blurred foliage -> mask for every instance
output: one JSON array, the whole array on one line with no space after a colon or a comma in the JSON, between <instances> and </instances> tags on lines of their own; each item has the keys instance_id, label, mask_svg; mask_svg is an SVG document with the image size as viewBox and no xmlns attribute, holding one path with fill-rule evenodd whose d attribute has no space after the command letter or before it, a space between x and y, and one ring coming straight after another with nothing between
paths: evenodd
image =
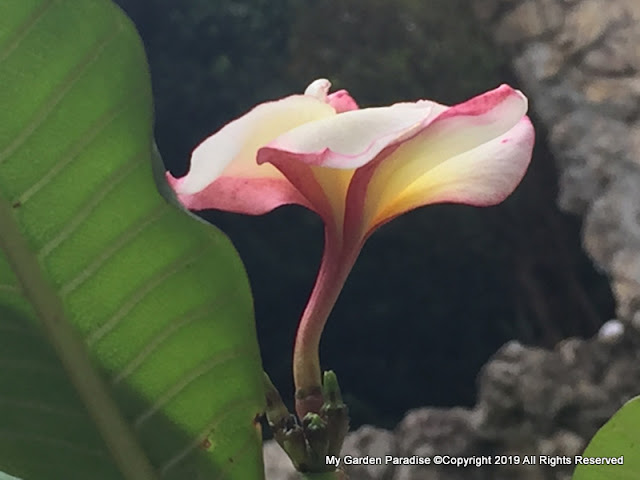
<instances>
[{"instance_id":1,"label":"blurred foliage","mask_svg":"<svg viewBox=\"0 0 640 480\"><path fill-rule=\"evenodd\" d=\"M302 85L318 77L329 76L336 88L347 88L364 104L386 104L426 97L447 104L457 103L502 82L498 70L505 63L501 53L491 48L470 14L467 0L311 0L306 9L301 9L292 28L290 70Z\"/></svg>"},{"instance_id":2,"label":"blurred foliage","mask_svg":"<svg viewBox=\"0 0 640 480\"><path fill-rule=\"evenodd\" d=\"M515 195L499 207L484 209L447 205L433 206L405 215L376 232L366 245L328 323L321 347L323 367L336 370L353 413L354 424L370 422L391 426L409 408L425 405L469 405L474 402L475 378L480 367L498 347L510 338L549 346L567 335L591 335L614 311L607 280L597 274L581 251L578 220L559 213L555 206L556 176L551 155L544 144L544 130L537 126L539 142L530 171ZM336 88L347 88L362 106L427 98L451 105L504 82L514 84L501 53L492 47L471 17L467 0L148 0L119 0L139 27L149 52L157 109L157 139L167 165L177 174L185 173L192 148L225 123L262 101L302 91L315 78L328 77ZM225 230L241 253L252 282L264 365L286 400L291 398L291 354L296 325L314 280L322 246L322 224L316 216L299 207L287 207L260 218L213 212L202 215Z\"/></svg>"},{"instance_id":3,"label":"blurred foliage","mask_svg":"<svg viewBox=\"0 0 640 480\"><path fill-rule=\"evenodd\" d=\"M281 96L287 91L283 81L287 59L288 26L294 18L289 0L186 0L178 2L174 0L116 0L118 4L126 11L136 24L145 43L151 67L154 92L156 99L156 137L165 162L184 168L194 146L228 120L267 98Z\"/></svg>"}]
</instances>

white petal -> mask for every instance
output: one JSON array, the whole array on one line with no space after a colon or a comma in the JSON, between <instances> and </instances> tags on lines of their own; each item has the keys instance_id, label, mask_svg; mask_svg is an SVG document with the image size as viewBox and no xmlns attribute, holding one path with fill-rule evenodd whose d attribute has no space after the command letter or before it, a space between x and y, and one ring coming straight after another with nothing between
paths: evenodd
<instances>
[{"instance_id":1,"label":"white petal","mask_svg":"<svg viewBox=\"0 0 640 480\"><path fill-rule=\"evenodd\" d=\"M329 105L313 97L304 95L293 95L280 100L261 104L239 118L231 122L201 143L192 154L190 172L176 183L175 187L178 194L193 194L205 188L221 175L248 178L283 178L277 169L270 165L256 165L256 153L258 149L284 133L298 126L329 116L335 116L335 110Z\"/></svg>"}]
</instances>

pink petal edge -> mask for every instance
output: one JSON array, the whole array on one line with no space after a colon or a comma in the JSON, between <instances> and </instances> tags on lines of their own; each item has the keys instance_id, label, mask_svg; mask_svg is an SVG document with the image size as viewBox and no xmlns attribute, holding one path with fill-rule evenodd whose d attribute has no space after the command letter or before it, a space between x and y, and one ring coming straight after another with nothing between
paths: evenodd
<instances>
[{"instance_id":1,"label":"pink petal edge","mask_svg":"<svg viewBox=\"0 0 640 480\"><path fill-rule=\"evenodd\" d=\"M373 160L387 147L407 140L423 129L441 112L442 106L429 101L421 101L414 103L402 103L387 107L358 110L337 115L333 117L304 125L280 136L258 151L257 164L268 163L273 156L269 151L279 152L294 161L310 165L330 168L349 169L359 168ZM349 136L348 128L355 129L354 137L362 136L363 132L369 135L369 143L363 142L363 146L355 153L351 154L338 152L335 146L328 145L332 140L342 141ZM326 137L325 145L319 148L310 146ZM322 135L314 131L314 125L321 129ZM372 129L366 130L367 122L371 122ZM373 136L377 130L377 136Z\"/></svg>"},{"instance_id":2,"label":"pink petal edge","mask_svg":"<svg viewBox=\"0 0 640 480\"><path fill-rule=\"evenodd\" d=\"M510 196L521 182L529 166L535 141L535 131L529 118L525 115L511 130L479 147L464 154L468 155L466 169L462 169L467 175L447 185L443 185L441 191L435 194L431 191L423 202L417 202L409 209L381 219L371 225L365 226L364 238L368 237L377 228L408 211L428 205L446 203L462 204L479 207L487 207L497 205ZM355 174L349 191L349 201L362 201L373 172L364 170ZM347 211L345 226L348 218L352 223L356 217L355 212ZM454 157L452 161L461 162ZM480 160L484 157L485 161Z\"/></svg>"},{"instance_id":3,"label":"pink petal edge","mask_svg":"<svg viewBox=\"0 0 640 480\"><path fill-rule=\"evenodd\" d=\"M284 178L246 178L221 176L201 190L192 194L179 194L179 184L184 177L177 179L167 172L167 181L176 193L178 200L189 210L200 210L215 209L229 212L253 215L261 215L269 212L283 205L296 204L312 209L305 197Z\"/></svg>"},{"instance_id":4,"label":"pink petal edge","mask_svg":"<svg viewBox=\"0 0 640 480\"><path fill-rule=\"evenodd\" d=\"M487 207L501 203L513 193L524 177L532 158L532 153L535 141L535 132L529 117L525 116L510 130L505 134L479 147L478 149L496 149L486 162L479 163L477 167L488 181L489 189L475 187L451 189L448 193L444 192L424 205L439 203L457 203L480 207ZM475 154L471 150L468 155ZM486 186L479 183L480 187Z\"/></svg>"},{"instance_id":5,"label":"pink petal edge","mask_svg":"<svg viewBox=\"0 0 640 480\"><path fill-rule=\"evenodd\" d=\"M330 94L327 97L327 103L335 109L337 113L342 113L348 111L355 110L359 109L359 106L346 90L343 89Z\"/></svg>"}]
</instances>

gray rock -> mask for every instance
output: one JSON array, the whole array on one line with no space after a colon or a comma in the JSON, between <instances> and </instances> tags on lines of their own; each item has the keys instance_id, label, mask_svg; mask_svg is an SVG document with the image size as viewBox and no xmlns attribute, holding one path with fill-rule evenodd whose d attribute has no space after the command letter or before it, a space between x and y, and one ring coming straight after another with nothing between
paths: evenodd
<instances>
[{"instance_id":1,"label":"gray rock","mask_svg":"<svg viewBox=\"0 0 640 480\"><path fill-rule=\"evenodd\" d=\"M271 440L264 443L263 450L265 473L266 480L297 480L301 478L295 471L292 464L288 456L274 440Z\"/></svg>"},{"instance_id":2,"label":"gray rock","mask_svg":"<svg viewBox=\"0 0 640 480\"><path fill-rule=\"evenodd\" d=\"M514 70L531 102L531 109L543 123L549 133L550 146L557 160L560 176L559 206L566 211L584 216L583 242L587 251L599 267L610 275L617 304L617 315L623 322L630 322L640 310L640 48L640 3L636 0L585 0L563 1L521 0L476 0L473 4L478 17L484 23L498 45L510 53Z\"/></svg>"},{"instance_id":3,"label":"gray rock","mask_svg":"<svg viewBox=\"0 0 640 480\"><path fill-rule=\"evenodd\" d=\"M354 458L359 458L370 457L384 459L388 455L396 455L397 451L396 439L392 432L370 426L363 426L348 436L343 446L342 453L343 457L348 455ZM355 465L345 466L345 470L351 479L370 479L389 480L393 479L394 469L393 465L368 465Z\"/></svg>"},{"instance_id":4,"label":"gray rock","mask_svg":"<svg viewBox=\"0 0 640 480\"><path fill-rule=\"evenodd\" d=\"M479 397L474 409L454 408L426 408L410 411L393 432L366 426L350 434L341 453L355 458L372 457L384 459L386 455L411 458L415 456L434 460L437 455L453 458L490 459L490 465L458 467L443 465L352 465L345 468L352 480L510 480L514 478L529 480L551 480L570 479L574 465L557 465L553 467L540 463L540 456L573 456L580 453L597 430L623 403L640 392L640 331L631 325L604 339L601 333L589 340L567 339L551 350L524 346L512 341L498 351L479 374ZM268 480L277 479L292 480L296 477L287 458L272 441L265 445L265 461ZM536 464L524 464L524 457L537 459Z\"/></svg>"}]
</instances>

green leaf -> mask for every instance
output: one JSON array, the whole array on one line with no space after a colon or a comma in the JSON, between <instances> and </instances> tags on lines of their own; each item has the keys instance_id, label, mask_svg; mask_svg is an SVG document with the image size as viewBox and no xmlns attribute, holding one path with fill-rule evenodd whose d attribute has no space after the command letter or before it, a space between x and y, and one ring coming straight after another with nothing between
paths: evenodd
<instances>
[{"instance_id":1,"label":"green leaf","mask_svg":"<svg viewBox=\"0 0 640 480\"><path fill-rule=\"evenodd\" d=\"M1 0L0 5L0 289L0 469L26 480L262 479L260 429L254 419L263 409L262 375L248 281L238 255L224 234L167 204L157 192L152 175L152 100L145 56L134 27L115 5L106 0Z\"/></svg>"},{"instance_id":2,"label":"green leaf","mask_svg":"<svg viewBox=\"0 0 640 480\"><path fill-rule=\"evenodd\" d=\"M635 397L624 405L595 435L581 456L585 457L610 459L623 457L623 465L609 465L603 464L577 465L572 480L635 480L640 478L640 397Z\"/></svg>"},{"instance_id":3,"label":"green leaf","mask_svg":"<svg viewBox=\"0 0 640 480\"><path fill-rule=\"evenodd\" d=\"M4 473L0 472L0 480L20 480L15 477L10 476Z\"/></svg>"}]
</instances>

